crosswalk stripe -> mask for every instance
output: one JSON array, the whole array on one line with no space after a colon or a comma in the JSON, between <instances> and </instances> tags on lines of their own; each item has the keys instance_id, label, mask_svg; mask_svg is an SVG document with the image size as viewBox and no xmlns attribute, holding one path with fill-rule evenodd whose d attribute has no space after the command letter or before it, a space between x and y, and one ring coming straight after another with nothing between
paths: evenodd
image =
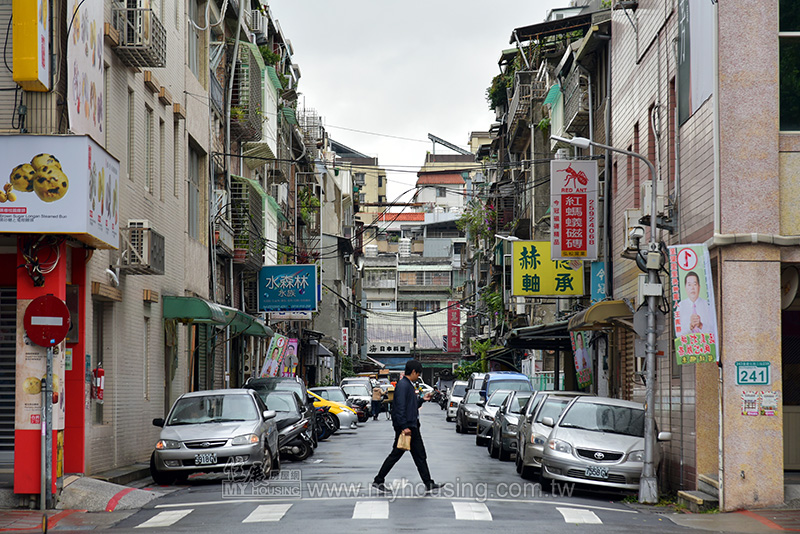
<instances>
[{"instance_id":1,"label":"crosswalk stripe","mask_svg":"<svg viewBox=\"0 0 800 534\"><path fill-rule=\"evenodd\" d=\"M455 520L467 520L492 521L492 516L488 508L484 503L470 502L451 502L455 513Z\"/></svg>"},{"instance_id":2,"label":"crosswalk stripe","mask_svg":"<svg viewBox=\"0 0 800 534\"><path fill-rule=\"evenodd\" d=\"M186 510L164 511L159 513L141 524L136 526L135 528L142 528L163 527L172 525L193 511L193 509L184 509Z\"/></svg>"},{"instance_id":3,"label":"crosswalk stripe","mask_svg":"<svg viewBox=\"0 0 800 534\"><path fill-rule=\"evenodd\" d=\"M242 521L243 523L264 522L272 522L279 521L293 505L291 504L284 504L262 505L258 506L249 516Z\"/></svg>"},{"instance_id":4,"label":"crosswalk stripe","mask_svg":"<svg viewBox=\"0 0 800 534\"><path fill-rule=\"evenodd\" d=\"M352 519L388 519L389 515L389 505L388 501L358 501L355 505L352 517Z\"/></svg>"},{"instance_id":5,"label":"crosswalk stripe","mask_svg":"<svg viewBox=\"0 0 800 534\"><path fill-rule=\"evenodd\" d=\"M602 524L602 522L598 516L589 510L570 508L565 508L557 507L557 509L562 515L566 523L577 524Z\"/></svg>"}]
</instances>

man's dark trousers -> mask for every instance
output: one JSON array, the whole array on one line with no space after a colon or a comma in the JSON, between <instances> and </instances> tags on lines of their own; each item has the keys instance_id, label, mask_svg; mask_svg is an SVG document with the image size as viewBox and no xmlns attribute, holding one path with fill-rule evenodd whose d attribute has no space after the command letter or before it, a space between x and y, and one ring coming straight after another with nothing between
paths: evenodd
<instances>
[{"instance_id":1,"label":"man's dark trousers","mask_svg":"<svg viewBox=\"0 0 800 534\"><path fill-rule=\"evenodd\" d=\"M433 482L427 464L427 457L423 441L418 427L410 427L411 433L411 445L410 452L423 482L427 487ZM385 482L385 478L393 467L406 451L402 449L397 448L397 440L403 429L395 428L395 434L392 451L387 457L375 478L374 482L380 484Z\"/></svg>"}]
</instances>

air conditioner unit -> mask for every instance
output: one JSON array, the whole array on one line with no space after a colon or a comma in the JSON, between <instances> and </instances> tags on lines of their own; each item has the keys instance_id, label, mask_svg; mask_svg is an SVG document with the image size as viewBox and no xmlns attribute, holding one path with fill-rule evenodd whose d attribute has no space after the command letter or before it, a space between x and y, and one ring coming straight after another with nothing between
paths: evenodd
<instances>
[{"instance_id":1,"label":"air conditioner unit","mask_svg":"<svg viewBox=\"0 0 800 534\"><path fill-rule=\"evenodd\" d=\"M254 33L259 34L266 34L267 30L266 17L258 10L252 10L251 19L251 23L250 28Z\"/></svg>"},{"instance_id":2,"label":"air conditioner unit","mask_svg":"<svg viewBox=\"0 0 800 534\"><path fill-rule=\"evenodd\" d=\"M650 216L652 201L652 191L653 189L651 180L645 180L640 187L640 205L642 209L642 216ZM656 206L656 215L664 215L666 204L665 185L663 180L656 180L657 187Z\"/></svg>"},{"instance_id":3,"label":"air conditioner unit","mask_svg":"<svg viewBox=\"0 0 800 534\"><path fill-rule=\"evenodd\" d=\"M120 264L120 269L127 274L150 274L163 275L165 268L165 240L163 236L152 229L148 220L129 220L128 228L120 229L124 244Z\"/></svg>"}]
</instances>

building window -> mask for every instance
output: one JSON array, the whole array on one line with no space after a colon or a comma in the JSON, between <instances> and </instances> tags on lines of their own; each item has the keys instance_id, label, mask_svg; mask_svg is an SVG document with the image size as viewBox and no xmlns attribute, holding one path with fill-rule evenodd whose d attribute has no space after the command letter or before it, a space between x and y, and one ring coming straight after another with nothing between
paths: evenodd
<instances>
[{"instance_id":1,"label":"building window","mask_svg":"<svg viewBox=\"0 0 800 534\"><path fill-rule=\"evenodd\" d=\"M378 178L378 188L380 188L384 186L384 179L385 177L381 175L379 175Z\"/></svg>"},{"instance_id":2,"label":"building window","mask_svg":"<svg viewBox=\"0 0 800 534\"><path fill-rule=\"evenodd\" d=\"M158 191L159 200L163 200L163 186L164 178L166 173L165 169L166 161L166 148L165 125L164 120L159 119L159 156Z\"/></svg>"},{"instance_id":3,"label":"building window","mask_svg":"<svg viewBox=\"0 0 800 534\"><path fill-rule=\"evenodd\" d=\"M153 191L153 146L154 142L153 137L153 110L147 106L145 108L145 191L152 193Z\"/></svg>"},{"instance_id":4,"label":"building window","mask_svg":"<svg viewBox=\"0 0 800 534\"><path fill-rule=\"evenodd\" d=\"M187 60L189 68L194 74L196 78L200 79L200 47L201 33L198 27L202 28L203 26L200 16L201 11L196 0L189 0L188 5L189 12L188 15L191 22L189 25L189 36L187 46Z\"/></svg>"},{"instance_id":5,"label":"building window","mask_svg":"<svg viewBox=\"0 0 800 534\"><path fill-rule=\"evenodd\" d=\"M800 131L800 71L798 67L800 63L800 4L795 0L780 0L779 7L779 65L780 131Z\"/></svg>"},{"instance_id":6,"label":"building window","mask_svg":"<svg viewBox=\"0 0 800 534\"><path fill-rule=\"evenodd\" d=\"M378 195L378 202L381 203L385 203L386 201L386 196L384 195Z\"/></svg>"},{"instance_id":7,"label":"building window","mask_svg":"<svg viewBox=\"0 0 800 534\"><path fill-rule=\"evenodd\" d=\"M187 191L188 207L188 230L189 236L195 239L199 239L200 211L200 179L201 155L191 145L189 148L189 162L187 186L188 192Z\"/></svg>"},{"instance_id":8,"label":"building window","mask_svg":"<svg viewBox=\"0 0 800 534\"><path fill-rule=\"evenodd\" d=\"M366 194L364 193L359 193L359 202L361 203L365 203L366 201Z\"/></svg>"},{"instance_id":9,"label":"building window","mask_svg":"<svg viewBox=\"0 0 800 534\"><path fill-rule=\"evenodd\" d=\"M127 167L128 179L134 180L133 163L133 159L135 136L135 131L134 127L135 119L135 106L134 91L129 88L128 95L128 119L127 142Z\"/></svg>"},{"instance_id":10,"label":"building window","mask_svg":"<svg viewBox=\"0 0 800 534\"><path fill-rule=\"evenodd\" d=\"M436 187L437 197L446 197L447 193L447 189L444 187Z\"/></svg>"},{"instance_id":11,"label":"building window","mask_svg":"<svg viewBox=\"0 0 800 534\"><path fill-rule=\"evenodd\" d=\"M173 141L173 193L175 197L179 197L180 191L181 163L181 135L180 124L179 120L174 122Z\"/></svg>"}]
</instances>

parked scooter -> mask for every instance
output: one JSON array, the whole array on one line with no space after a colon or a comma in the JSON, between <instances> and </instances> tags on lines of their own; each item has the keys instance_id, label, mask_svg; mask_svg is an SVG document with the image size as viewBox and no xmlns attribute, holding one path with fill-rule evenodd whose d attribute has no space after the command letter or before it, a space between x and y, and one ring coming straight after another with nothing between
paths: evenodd
<instances>
[{"instance_id":1,"label":"parked scooter","mask_svg":"<svg viewBox=\"0 0 800 534\"><path fill-rule=\"evenodd\" d=\"M431 398L431 401L439 404L441 409L445 410L447 406L447 391L445 390L441 391L437 389L434 392Z\"/></svg>"},{"instance_id":2,"label":"parked scooter","mask_svg":"<svg viewBox=\"0 0 800 534\"><path fill-rule=\"evenodd\" d=\"M298 461L302 461L309 457L313 452L313 440L310 433L309 424L307 420L302 419L288 424L279 431L278 441L280 453L293 460Z\"/></svg>"}]
</instances>

